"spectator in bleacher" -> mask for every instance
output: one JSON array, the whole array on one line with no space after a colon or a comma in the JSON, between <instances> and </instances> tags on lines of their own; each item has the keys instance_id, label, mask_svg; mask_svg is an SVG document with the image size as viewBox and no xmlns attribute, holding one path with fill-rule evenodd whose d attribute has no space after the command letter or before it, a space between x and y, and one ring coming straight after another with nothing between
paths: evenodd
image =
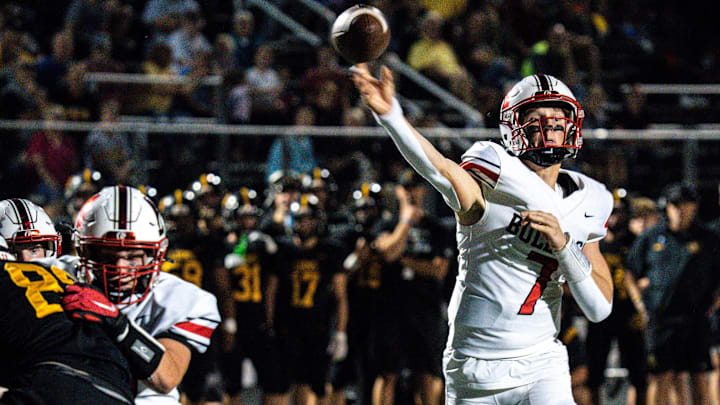
<instances>
[{"instance_id":1,"label":"spectator in bleacher","mask_svg":"<svg viewBox=\"0 0 720 405\"><path fill-rule=\"evenodd\" d=\"M567 28L567 29L580 35L590 37L597 41L602 40L608 33L609 27L606 19L602 12L598 8L603 6L600 4L595 5L589 0L565 0L561 2L561 14L560 19Z\"/></svg>"},{"instance_id":2,"label":"spectator in bleacher","mask_svg":"<svg viewBox=\"0 0 720 405\"><path fill-rule=\"evenodd\" d=\"M9 64L19 59L29 60L33 59L37 56L39 47L35 36L32 30L34 21L32 8L24 7L20 4L9 2L0 9L0 68Z\"/></svg>"},{"instance_id":3,"label":"spectator in bleacher","mask_svg":"<svg viewBox=\"0 0 720 405\"><path fill-rule=\"evenodd\" d=\"M240 70L240 66L236 58L236 53L237 47L233 39L230 34L223 33L218 35L213 45L213 52L214 68L218 74L224 74L233 71Z\"/></svg>"},{"instance_id":4,"label":"spectator in bleacher","mask_svg":"<svg viewBox=\"0 0 720 405\"><path fill-rule=\"evenodd\" d=\"M51 47L51 53L40 59L36 66L36 71L38 84L48 91L48 95L51 100L56 100L60 92L61 82L67 71L73 59L74 51L74 47L71 35L66 31L59 31L53 37Z\"/></svg>"},{"instance_id":5,"label":"spectator in bleacher","mask_svg":"<svg viewBox=\"0 0 720 405\"><path fill-rule=\"evenodd\" d=\"M87 55L91 47L94 37L99 33L105 32L108 30L111 13L121 4L115 0L73 0L67 10L63 29L68 32L73 36L76 52L76 56L81 58Z\"/></svg>"},{"instance_id":6,"label":"spectator in bleacher","mask_svg":"<svg viewBox=\"0 0 720 405\"><path fill-rule=\"evenodd\" d=\"M49 130L40 130L33 133L30 138L28 147L21 157L25 164L37 177L38 181L33 194L38 202L45 207L49 214L60 215L62 211L64 185L69 176L79 169L79 161L74 138L61 131ZM49 120L63 119L63 111L62 106L47 106L43 112L43 118Z\"/></svg>"},{"instance_id":7,"label":"spectator in bleacher","mask_svg":"<svg viewBox=\"0 0 720 405\"><path fill-rule=\"evenodd\" d=\"M650 121L647 109L647 100L645 95L641 93L639 87L635 86L630 86L623 92L622 99L622 109L612 117L615 128L630 129L646 129Z\"/></svg>"},{"instance_id":8,"label":"spectator in bleacher","mask_svg":"<svg viewBox=\"0 0 720 405\"><path fill-rule=\"evenodd\" d=\"M497 87L504 95L504 87L509 82L514 82L517 78L515 58L522 52L521 47L510 31L505 28L495 7L488 5L469 14L457 31L454 47L460 51L458 56L463 64L478 82L481 87Z\"/></svg>"},{"instance_id":9,"label":"spectator in bleacher","mask_svg":"<svg viewBox=\"0 0 720 405\"><path fill-rule=\"evenodd\" d=\"M402 57L407 57L410 44L418 38L419 32L418 22L420 21L423 10L418 1L403 1L381 0L376 0L372 3L384 13L390 26L391 34L390 42L388 50L393 51ZM412 20L412 24L407 23Z\"/></svg>"},{"instance_id":10,"label":"spectator in bleacher","mask_svg":"<svg viewBox=\"0 0 720 405\"><path fill-rule=\"evenodd\" d=\"M589 87L586 95L580 101L584 107L586 114L582 125L586 128L608 128L610 123L610 113L608 109L608 97L602 85L598 82Z\"/></svg>"},{"instance_id":11,"label":"spectator in bleacher","mask_svg":"<svg viewBox=\"0 0 720 405\"><path fill-rule=\"evenodd\" d=\"M520 42L522 47L527 50L534 44L546 38L548 30L558 21L559 15L559 2L549 1L504 0L500 3L499 10L501 19L503 23L513 34Z\"/></svg>"},{"instance_id":12,"label":"spectator in bleacher","mask_svg":"<svg viewBox=\"0 0 720 405\"><path fill-rule=\"evenodd\" d=\"M80 63L74 63L69 67L67 72L62 81L61 92L57 100L65 109L65 116L66 120L85 121L97 120L98 102L96 94L91 92L86 81L86 68L84 64Z\"/></svg>"},{"instance_id":13,"label":"spectator in bleacher","mask_svg":"<svg viewBox=\"0 0 720 405\"><path fill-rule=\"evenodd\" d=\"M120 62L113 59L112 54L113 43L107 33L100 33L94 37L91 44L90 53L82 62L84 63L87 72L112 73L117 73L123 70Z\"/></svg>"},{"instance_id":14,"label":"spectator in bleacher","mask_svg":"<svg viewBox=\"0 0 720 405\"><path fill-rule=\"evenodd\" d=\"M286 109L286 105L282 97L285 88L285 84L282 80L277 70L273 67L274 57L274 51L270 44L267 43L260 46L257 51L254 58L254 65L246 71L246 77L250 90L252 101L252 113L251 122L255 124L277 124L281 123L280 119Z\"/></svg>"},{"instance_id":15,"label":"spectator in bleacher","mask_svg":"<svg viewBox=\"0 0 720 405\"><path fill-rule=\"evenodd\" d=\"M311 101L316 109L319 125L339 125L343 112L347 108L350 98L351 83L339 66L337 54L330 46L323 46L317 49L316 58L316 63L306 71L301 80L301 84L305 99Z\"/></svg>"},{"instance_id":16,"label":"spectator in bleacher","mask_svg":"<svg viewBox=\"0 0 720 405\"><path fill-rule=\"evenodd\" d=\"M229 123L239 124L249 122L251 115L252 102L249 85L248 86L244 72L238 71L231 71L225 77L223 84L227 84L228 94L226 101L227 111L227 116Z\"/></svg>"},{"instance_id":17,"label":"spectator in bleacher","mask_svg":"<svg viewBox=\"0 0 720 405\"><path fill-rule=\"evenodd\" d=\"M18 58L3 69L0 78L0 106L0 114L5 117L13 119L30 119L37 118L47 103L47 96L44 90L36 83L34 66L31 61L24 58Z\"/></svg>"},{"instance_id":18,"label":"spectator in bleacher","mask_svg":"<svg viewBox=\"0 0 720 405\"><path fill-rule=\"evenodd\" d=\"M342 122L342 126L356 127L369 126L369 122L368 117L365 110L356 106L347 108L344 112Z\"/></svg>"},{"instance_id":19,"label":"spectator in bleacher","mask_svg":"<svg viewBox=\"0 0 720 405\"><path fill-rule=\"evenodd\" d=\"M344 98L350 95L351 84L347 76L343 71L339 64L337 54L332 47L325 45L316 49L316 63L306 70L301 80L301 85L303 89L305 97L309 99L313 97L313 93L317 91L323 84L329 81L336 82L342 90Z\"/></svg>"},{"instance_id":20,"label":"spectator in bleacher","mask_svg":"<svg viewBox=\"0 0 720 405\"><path fill-rule=\"evenodd\" d=\"M578 87L581 83L576 60L573 51L572 34L568 32L562 24L555 24L548 32L546 37L532 45L531 50L527 57L523 60L520 69L521 76L526 76L538 73L549 74L558 77L562 77L565 82L574 92L578 93Z\"/></svg>"},{"instance_id":21,"label":"spectator in bleacher","mask_svg":"<svg viewBox=\"0 0 720 405\"><path fill-rule=\"evenodd\" d=\"M87 73L118 73L122 71L122 64L112 58L112 49L113 45L108 34L104 32L95 35L90 46L90 55L80 62L84 65ZM106 99L120 96L122 92L122 88L113 83L98 83L95 89L100 99Z\"/></svg>"},{"instance_id":22,"label":"spectator in bleacher","mask_svg":"<svg viewBox=\"0 0 720 405\"><path fill-rule=\"evenodd\" d=\"M158 83L149 85L145 87L146 91L139 91L135 103L138 114L156 117L167 117L173 102L173 96L179 91L179 87L176 85ZM147 58L142 64L142 72L160 79L172 75L172 70L170 65L172 58L172 51L167 43L157 40L152 46Z\"/></svg>"},{"instance_id":23,"label":"spectator in bleacher","mask_svg":"<svg viewBox=\"0 0 720 405\"><path fill-rule=\"evenodd\" d=\"M112 45L112 58L123 63L126 69L131 64L136 68L135 64L139 62L141 58L140 52L142 51L138 35L137 27L132 26L136 16L133 9L129 4L124 4L114 9L110 16L108 31Z\"/></svg>"},{"instance_id":24,"label":"spectator in bleacher","mask_svg":"<svg viewBox=\"0 0 720 405\"><path fill-rule=\"evenodd\" d=\"M466 0L421 0L419 3L426 9L437 13L444 21L448 21L465 13L468 1Z\"/></svg>"},{"instance_id":25,"label":"spectator in bleacher","mask_svg":"<svg viewBox=\"0 0 720 405\"><path fill-rule=\"evenodd\" d=\"M211 68L213 63L211 52L204 50L190 61L188 80L186 84L182 85L179 91L174 98L171 113L172 116L188 117L213 117L215 114L215 108L214 88L206 85L202 82L211 72Z\"/></svg>"},{"instance_id":26,"label":"spectator in bleacher","mask_svg":"<svg viewBox=\"0 0 720 405\"><path fill-rule=\"evenodd\" d=\"M340 126L342 123L342 118L350 100L346 97L342 97L342 93L335 81L329 81L319 88L315 94L313 99L311 99L311 103L315 111L316 120L315 125L322 126Z\"/></svg>"},{"instance_id":27,"label":"spectator in bleacher","mask_svg":"<svg viewBox=\"0 0 720 405\"><path fill-rule=\"evenodd\" d=\"M201 31L205 23L199 11L189 10L183 16L181 20L181 26L170 34L167 40L172 50L173 58L172 66L174 71L178 74L186 75L191 73L193 61L204 56L212 51L212 47Z\"/></svg>"},{"instance_id":28,"label":"spectator in bleacher","mask_svg":"<svg viewBox=\"0 0 720 405\"><path fill-rule=\"evenodd\" d=\"M420 22L420 38L411 45L407 58L407 62L410 66L438 82L455 93L459 93L462 86L466 86L468 81L468 75L465 69L460 63L455 51L449 43L442 38L443 20L435 11L429 11Z\"/></svg>"},{"instance_id":29,"label":"spectator in bleacher","mask_svg":"<svg viewBox=\"0 0 720 405\"><path fill-rule=\"evenodd\" d=\"M189 12L200 12L200 7L197 1L193 0L149 0L146 4L142 14L142 22L151 31L150 40L161 39L165 38L172 32L180 27L182 17Z\"/></svg>"},{"instance_id":30,"label":"spectator in bleacher","mask_svg":"<svg viewBox=\"0 0 720 405\"><path fill-rule=\"evenodd\" d=\"M233 16L233 32L230 34L235 45L235 58L239 66L244 69L249 68L253 63L253 59L257 49L259 42L254 33L254 17L252 13L245 9L238 9Z\"/></svg>"},{"instance_id":31,"label":"spectator in bleacher","mask_svg":"<svg viewBox=\"0 0 720 405\"><path fill-rule=\"evenodd\" d=\"M116 99L110 99L103 102L101 107L100 118L102 125L90 132L84 143L85 167L91 168L100 171L107 180L107 184L121 184L134 185L141 184L138 164L131 139L130 134L116 131L107 131L118 119L120 111L120 102Z\"/></svg>"},{"instance_id":32,"label":"spectator in bleacher","mask_svg":"<svg viewBox=\"0 0 720 405\"><path fill-rule=\"evenodd\" d=\"M289 170L299 173L310 173L317 165L313 143L311 138L307 136L284 136L280 135L274 140L270 148L267 159L266 168L266 174L268 177L273 173L281 171L287 172ZM296 110L293 125L303 127L316 125L316 120L315 113L310 106L303 105Z\"/></svg>"}]
</instances>

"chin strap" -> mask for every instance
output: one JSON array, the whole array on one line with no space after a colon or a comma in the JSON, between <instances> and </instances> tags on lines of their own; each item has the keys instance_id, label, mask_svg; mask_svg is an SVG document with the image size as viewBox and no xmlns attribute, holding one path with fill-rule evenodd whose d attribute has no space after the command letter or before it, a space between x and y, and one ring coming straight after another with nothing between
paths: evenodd
<instances>
[{"instance_id":1,"label":"chin strap","mask_svg":"<svg viewBox=\"0 0 720 405\"><path fill-rule=\"evenodd\" d=\"M546 148L544 149L538 149L527 151L519 156L520 159L527 160L540 166L547 167L557 164L568 158L572 157L572 152L567 148Z\"/></svg>"}]
</instances>

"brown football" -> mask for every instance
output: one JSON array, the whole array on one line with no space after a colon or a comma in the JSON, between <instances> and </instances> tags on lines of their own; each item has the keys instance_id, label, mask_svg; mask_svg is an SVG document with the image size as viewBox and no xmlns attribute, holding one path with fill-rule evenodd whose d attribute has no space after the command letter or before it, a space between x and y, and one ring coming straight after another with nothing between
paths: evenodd
<instances>
[{"instance_id":1,"label":"brown football","mask_svg":"<svg viewBox=\"0 0 720 405\"><path fill-rule=\"evenodd\" d=\"M382 12L375 7L361 4L349 8L339 15L332 25L330 36L331 42L336 50L351 64L367 62L377 59L387 48L390 38L390 28Z\"/></svg>"}]
</instances>

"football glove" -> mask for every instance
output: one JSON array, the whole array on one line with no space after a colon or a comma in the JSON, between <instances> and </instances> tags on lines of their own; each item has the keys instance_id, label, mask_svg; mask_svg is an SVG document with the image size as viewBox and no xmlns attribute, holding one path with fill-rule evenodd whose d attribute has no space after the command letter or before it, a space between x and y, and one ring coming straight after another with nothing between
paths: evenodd
<instances>
[{"instance_id":1,"label":"football glove","mask_svg":"<svg viewBox=\"0 0 720 405\"><path fill-rule=\"evenodd\" d=\"M163 345L119 311L118 307L110 301L102 292L87 284L76 284L67 286L62 301L62 306L71 317L97 323L101 326L106 333L117 345L126 357L133 375L137 378L143 380L151 376L158 366L165 350Z\"/></svg>"},{"instance_id":2,"label":"football glove","mask_svg":"<svg viewBox=\"0 0 720 405\"><path fill-rule=\"evenodd\" d=\"M67 285L62 301L62 305L66 313L70 316L77 319L82 319L100 324L111 337L116 337L123 332L127 324L127 319L119 310L117 306L113 303L99 290L92 286L85 284Z\"/></svg>"}]
</instances>

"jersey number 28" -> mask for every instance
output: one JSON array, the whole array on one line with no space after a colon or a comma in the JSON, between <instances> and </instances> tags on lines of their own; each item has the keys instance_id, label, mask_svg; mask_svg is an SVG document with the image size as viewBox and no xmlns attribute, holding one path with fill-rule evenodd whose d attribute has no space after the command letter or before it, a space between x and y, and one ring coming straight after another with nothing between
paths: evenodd
<instances>
[{"instance_id":1,"label":"jersey number 28","mask_svg":"<svg viewBox=\"0 0 720 405\"><path fill-rule=\"evenodd\" d=\"M60 285L59 281L65 284L74 284L74 282L67 273L53 266L49 271L43 267L28 263L5 263L5 269L16 286L26 289L25 295L28 301L35 311L36 317L41 318L63 310L59 303L49 303L42 294L44 292L51 292L62 293L65 289Z\"/></svg>"}]
</instances>

